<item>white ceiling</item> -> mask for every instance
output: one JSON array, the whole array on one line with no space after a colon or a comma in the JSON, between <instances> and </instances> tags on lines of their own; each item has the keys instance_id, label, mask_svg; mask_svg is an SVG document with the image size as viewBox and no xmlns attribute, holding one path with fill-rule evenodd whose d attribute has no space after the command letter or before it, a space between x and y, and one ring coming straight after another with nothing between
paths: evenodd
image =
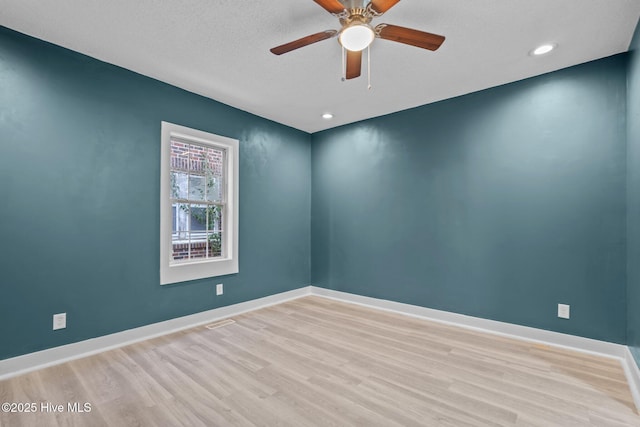
<instances>
[{"instance_id":1,"label":"white ceiling","mask_svg":"<svg viewBox=\"0 0 640 427\"><path fill-rule=\"evenodd\" d=\"M326 40L280 56L273 55L268 49L301 37L328 29L339 29L339 21L311 0L258 1L254 0L64 0L0 0L0 25L13 29L171 84L307 132L313 132L480 90L626 51L640 15L640 0L404 0L373 22L399 25L447 36L444 45L434 52L377 38L371 46L371 90L367 90L366 63L361 78L341 82L341 49L336 39ZM533 58L529 53L536 45L558 43L558 48L548 55ZM335 115L329 122L320 117L328 110Z\"/></svg>"}]
</instances>

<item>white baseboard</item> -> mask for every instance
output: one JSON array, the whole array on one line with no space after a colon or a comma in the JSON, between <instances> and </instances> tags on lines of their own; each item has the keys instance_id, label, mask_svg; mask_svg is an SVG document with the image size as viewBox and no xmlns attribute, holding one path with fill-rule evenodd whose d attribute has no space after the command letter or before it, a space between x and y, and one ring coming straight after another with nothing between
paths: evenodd
<instances>
[{"instance_id":1,"label":"white baseboard","mask_svg":"<svg viewBox=\"0 0 640 427\"><path fill-rule=\"evenodd\" d=\"M262 308L305 296L310 294L310 286L301 288L257 299L214 309L111 334L11 358L0 361L0 381L29 372L88 356L137 342L172 333Z\"/></svg>"},{"instance_id":2,"label":"white baseboard","mask_svg":"<svg viewBox=\"0 0 640 427\"><path fill-rule=\"evenodd\" d=\"M0 361L0 380L6 379L33 371L95 354L141 341L183 330L280 303L310 295L314 295L377 309L398 313L428 320L531 342L535 342L601 356L618 359L621 363L627 378L636 406L640 411L640 372L628 347L618 344L491 320L401 303L310 286L286 292L161 322L83 341L11 358Z\"/></svg>"},{"instance_id":3,"label":"white baseboard","mask_svg":"<svg viewBox=\"0 0 640 427\"><path fill-rule=\"evenodd\" d=\"M636 406L640 412L640 372L627 346L598 340L529 327L438 310L402 303L353 294L311 286L311 294L340 301L396 313L464 328L498 335L520 340L539 343L619 360L627 378Z\"/></svg>"},{"instance_id":4,"label":"white baseboard","mask_svg":"<svg viewBox=\"0 0 640 427\"><path fill-rule=\"evenodd\" d=\"M413 305L337 291L311 286L311 294L346 302L402 314L465 328L499 335L522 340L556 346L602 356L623 359L626 346L567 334L475 317Z\"/></svg>"},{"instance_id":5,"label":"white baseboard","mask_svg":"<svg viewBox=\"0 0 640 427\"><path fill-rule=\"evenodd\" d=\"M640 370L637 364L628 347L626 347L625 357L622 363L631 391L635 404L640 412Z\"/></svg>"}]
</instances>

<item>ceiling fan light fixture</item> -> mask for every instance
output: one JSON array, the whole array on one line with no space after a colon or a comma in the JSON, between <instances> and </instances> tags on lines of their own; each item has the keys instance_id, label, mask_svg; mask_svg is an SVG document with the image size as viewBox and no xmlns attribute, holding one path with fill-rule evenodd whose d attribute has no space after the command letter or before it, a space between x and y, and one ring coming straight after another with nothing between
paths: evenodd
<instances>
[{"instance_id":1,"label":"ceiling fan light fixture","mask_svg":"<svg viewBox=\"0 0 640 427\"><path fill-rule=\"evenodd\" d=\"M357 23L353 25L348 26L341 31L339 38L340 44L346 49L352 51L362 51L370 45L375 38L375 34L372 28L366 24Z\"/></svg>"}]
</instances>

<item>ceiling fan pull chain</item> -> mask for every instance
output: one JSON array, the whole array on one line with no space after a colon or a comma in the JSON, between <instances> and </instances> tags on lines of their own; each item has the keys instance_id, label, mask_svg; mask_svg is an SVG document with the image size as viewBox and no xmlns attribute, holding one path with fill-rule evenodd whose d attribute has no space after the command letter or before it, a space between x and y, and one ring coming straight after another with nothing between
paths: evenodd
<instances>
[{"instance_id":1,"label":"ceiling fan pull chain","mask_svg":"<svg viewBox=\"0 0 640 427\"><path fill-rule=\"evenodd\" d=\"M341 47L342 51L342 55L341 57L342 61L341 78L342 82L346 81L346 75L345 56L345 50L344 46Z\"/></svg>"},{"instance_id":2,"label":"ceiling fan pull chain","mask_svg":"<svg viewBox=\"0 0 640 427\"><path fill-rule=\"evenodd\" d=\"M371 85L371 65L370 44L367 48L367 69L368 85L367 89L370 90L371 90L372 86Z\"/></svg>"}]
</instances>

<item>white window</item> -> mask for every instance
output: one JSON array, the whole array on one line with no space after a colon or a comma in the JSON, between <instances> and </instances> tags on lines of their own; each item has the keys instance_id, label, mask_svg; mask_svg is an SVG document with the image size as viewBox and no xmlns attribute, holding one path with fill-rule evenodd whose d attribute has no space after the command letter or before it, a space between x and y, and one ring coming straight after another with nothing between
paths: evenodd
<instances>
[{"instance_id":1,"label":"white window","mask_svg":"<svg viewBox=\"0 0 640 427\"><path fill-rule=\"evenodd\" d=\"M161 163L160 278L161 284L166 284L236 273L238 269L238 140L180 126L162 121L161 133L162 145Z\"/></svg>"}]
</instances>

